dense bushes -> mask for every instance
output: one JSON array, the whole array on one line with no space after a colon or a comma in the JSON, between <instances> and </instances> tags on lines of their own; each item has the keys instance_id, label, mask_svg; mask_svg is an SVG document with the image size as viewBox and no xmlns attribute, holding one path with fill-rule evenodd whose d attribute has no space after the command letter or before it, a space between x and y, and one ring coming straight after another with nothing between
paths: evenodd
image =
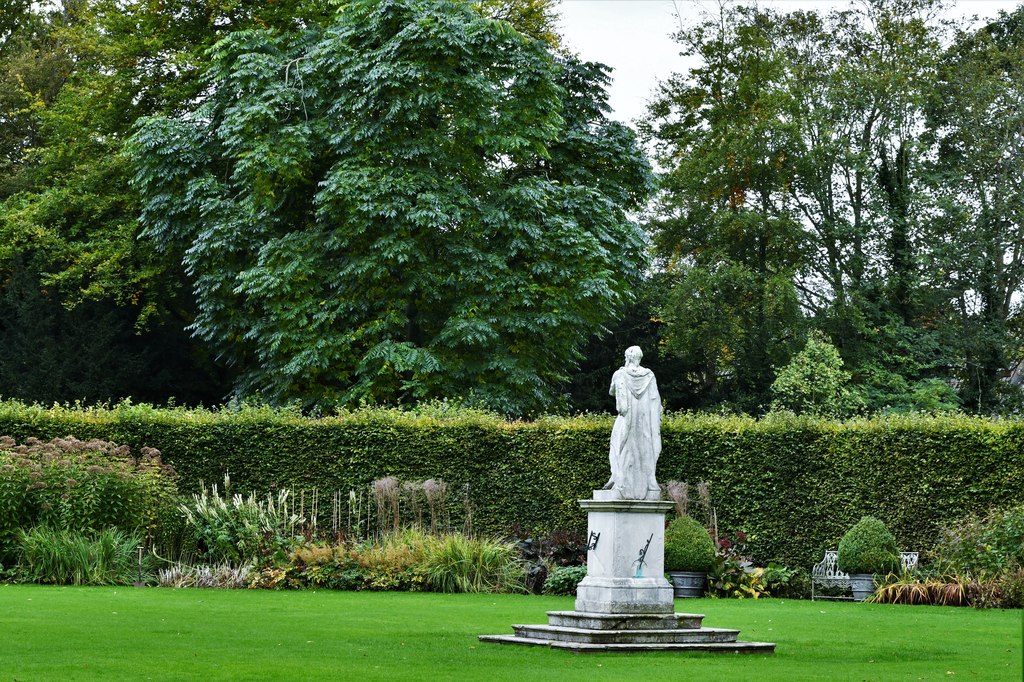
<instances>
[{"instance_id":1,"label":"dense bushes","mask_svg":"<svg viewBox=\"0 0 1024 682\"><path fill-rule=\"evenodd\" d=\"M1008 509L996 511L984 516L971 515L945 529L935 550L936 565L938 569L949 573L974 577L991 576L1024 568L1024 504Z\"/></svg>"},{"instance_id":2,"label":"dense bushes","mask_svg":"<svg viewBox=\"0 0 1024 682\"><path fill-rule=\"evenodd\" d=\"M73 437L59 438L46 442L30 437L21 446L8 436L0 439L0 562L10 563L16 554L16 535L18 531L38 526L88 535L115 528L153 538L161 532L161 520L173 520L177 496L174 470L161 462L159 450L142 447L137 458L133 457L129 447L98 440L82 441Z\"/></svg>"},{"instance_id":3,"label":"dense bushes","mask_svg":"<svg viewBox=\"0 0 1024 682\"><path fill-rule=\"evenodd\" d=\"M933 553L933 563L912 572L888 575L871 600L880 603L924 604L1008 608L1024 608L1024 506L1017 505L1008 509L996 510L984 516L973 514L950 525L944 532Z\"/></svg>"},{"instance_id":4,"label":"dense bushes","mask_svg":"<svg viewBox=\"0 0 1024 682\"><path fill-rule=\"evenodd\" d=\"M28 407L14 402L0 403L0 434L46 439L67 434L158 448L180 474L182 490L192 492L230 472L237 490L265 493L289 486L298 492L318 488L325 497L334 491L367 490L371 481L390 474L406 481L441 477L471 503L475 530L502 534L517 526L529 531L585 528L586 517L575 502L607 480L607 446L612 418L592 416L510 423L486 414L434 405L411 412L370 409L312 420L292 411L251 408L218 411L171 409L125 404L108 409ZM902 549L927 551L937 542L941 529L967 514L1020 503L1024 480L1024 423L963 417L889 417L840 422L780 416L758 420L732 417L671 415L664 420L659 480L707 480L715 490L718 521L722 529L747 531L752 558L762 565L773 559L791 566L811 566L864 514L872 514L888 524Z\"/></svg>"},{"instance_id":5,"label":"dense bushes","mask_svg":"<svg viewBox=\"0 0 1024 682\"><path fill-rule=\"evenodd\" d=\"M295 549L285 561L269 562L262 566L251 584L255 587L289 589L313 588L458 592L524 592L525 567L513 543L458 534L433 535L413 527L380 536L371 542L339 545L305 544Z\"/></svg>"}]
</instances>

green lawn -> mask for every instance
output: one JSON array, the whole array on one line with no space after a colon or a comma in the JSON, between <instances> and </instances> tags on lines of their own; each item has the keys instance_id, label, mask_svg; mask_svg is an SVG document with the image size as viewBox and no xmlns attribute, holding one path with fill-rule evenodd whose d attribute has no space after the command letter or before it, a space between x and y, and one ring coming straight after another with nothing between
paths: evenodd
<instances>
[{"instance_id":1,"label":"green lawn","mask_svg":"<svg viewBox=\"0 0 1024 682\"><path fill-rule=\"evenodd\" d=\"M707 614L705 625L742 629L741 639L777 642L775 656L654 653L577 655L542 648L502 646L477 642L476 634L511 633L510 623L542 623L546 609L572 610L572 599L513 595L447 595L406 593L294 592L0 586L0 680L271 680L623 680L639 679L756 681L831 680L1022 680L1022 611L983 611L966 608L914 607L825 602L704 600L677 601L677 610Z\"/></svg>"}]
</instances>

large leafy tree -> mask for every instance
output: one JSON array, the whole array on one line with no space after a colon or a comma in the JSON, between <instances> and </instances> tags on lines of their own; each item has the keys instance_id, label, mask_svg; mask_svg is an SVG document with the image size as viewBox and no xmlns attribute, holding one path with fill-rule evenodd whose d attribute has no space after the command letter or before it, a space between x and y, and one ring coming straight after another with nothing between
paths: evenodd
<instances>
[{"instance_id":1,"label":"large leafy tree","mask_svg":"<svg viewBox=\"0 0 1024 682\"><path fill-rule=\"evenodd\" d=\"M189 343L180 331L192 320L191 305L179 263L157 252L151 243L138 240L137 199L131 188L123 147L139 115L180 111L202 96L203 51L228 32L252 26L298 25L316 19L316 5L298 0L269 4L247 0L235 2L67 0L53 3L13 3L19 15L9 22L6 5L0 19L0 260L0 394L37 400L108 399L131 395L160 401L173 396L191 401L220 400L227 392L198 343ZM87 344L73 340L85 336L117 340L106 344ZM80 364L87 372L63 372L64 368ZM168 366L177 369L173 377L163 371Z\"/></svg>"},{"instance_id":2,"label":"large leafy tree","mask_svg":"<svg viewBox=\"0 0 1024 682\"><path fill-rule=\"evenodd\" d=\"M750 411L768 405L773 366L786 361L800 321L792 274L802 264L803 234L786 189L791 173L788 162L796 142L791 127L780 123L787 100L778 85L785 77L785 57L778 36L755 9L738 7L724 10L718 21L705 21L677 35L685 54L698 60L698 66L663 83L642 126L665 173L651 226L666 269L675 281L663 307L668 351L685 360L691 391L705 403L729 400Z\"/></svg>"},{"instance_id":3,"label":"large leafy tree","mask_svg":"<svg viewBox=\"0 0 1024 682\"><path fill-rule=\"evenodd\" d=\"M954 330L951 345L959 355L959 379L965 403L981 411L998 407L1002 377L1022 360L1020 292L1024 286L1024 150L1024 7L973 32L960 32L941 60L936 91L928 109L927 140L934 150L931 184L938 202L927 235L935 287L948 297L943 320Z\"/></svg>"},{"instance_id":4,"label":"large leafy tree","mask_svg":"<svg viewBox=\"0 0 1024 682\"><path fill-rule=\"evenodd\" d=\"M649 167L628 129L605 119L605 70L554 54L546 43L525 37L505 22L486 18L465 3L428 0L385 0L347 3L325 29L236 32L212 50L207 99L186 116L150 118L135 136L131 148L149 238L164 248L181 250L199 304L194 332L218 348L239 369L238 393L315 404L403 401L435 396L463 396L506 412L520 413L548 406L589 335L607 321L642 271L644 240L627 213L641 207L652 185Z\"/></svg>"},{"instance_id":5,"label":"large leafy tree","mask_svg":"<svg viewBox=\"0 0 1024 682\"><path fill-rule=\"evenodd\" d=\"M701 358L710 397L734 400L751 410L765 405L773 367L783 366L807 326L822 328L834 339L871 409L904 402L917 384L952 371L948 328L938 324L945 299L932 274L925 237L935 197L926 168L931 147L922 137L926 108L933 96L941 51L941 28L934 18L939 3L930 0L872 0L850 10L821 14L805 12L782 14L751 7L723 6L721 13L679 33L678 39L699 65L664 83L645 126L667 176L652 227L669 268L678 273L678 284L665 309L668 344L686 357Z\"/></svg>"}]
</instances>

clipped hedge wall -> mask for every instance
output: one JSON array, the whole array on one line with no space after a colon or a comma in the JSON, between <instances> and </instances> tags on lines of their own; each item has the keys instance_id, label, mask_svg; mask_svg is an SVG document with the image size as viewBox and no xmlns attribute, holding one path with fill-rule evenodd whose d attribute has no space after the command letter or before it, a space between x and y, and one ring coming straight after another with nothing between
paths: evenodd
<instances>
[{"instance_id":1,"label":"clipped hedge wall","mask_svg":"<svg viewBox=\"0 0 1024 682\"><path fill-rule=\"evenodd\" d=\"M508 422L487 414L436 407L413 413L371 408L315 420L287 410L245 408L235 411L164 409L128 404L107 408L29 406L0 401L0 433L19 440L71 435L159 449L181 476L180 487L187 492L219 480L229 471L236 491L280 489L356 490L387 474L409 481L439 476L457 488L470 484L475 529L502 534L517 524L526 530L584 529L587 519L576 503L608 479L607 449L612 417L545 418L534 422ZM658 467L658 480L710 481L721 530L744 530L758 561L810 567L865 513L882 519L894 533L902 550L928 551L942 526L971 512L1024 502L1024 422L966 417L888 417L839 422L791 417L755 419L704 415L667 415L662 427L664 449Z\"/></svg>"}]
</instances>

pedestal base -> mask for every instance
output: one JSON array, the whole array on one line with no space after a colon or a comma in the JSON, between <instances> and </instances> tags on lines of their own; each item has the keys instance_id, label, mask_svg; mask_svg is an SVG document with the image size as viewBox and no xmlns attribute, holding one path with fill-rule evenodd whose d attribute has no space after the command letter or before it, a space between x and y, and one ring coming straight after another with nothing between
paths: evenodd
<instances>
[{"instance_id":1,"label":"pedestal base","mask_svg":"<svg viewBox=\"0 0 1024 682\"><path fill-rule=\"evenodd\" d=\"M587 576L578 586L575 607L577 612L614 614L635 614L674 613L673 588L664 578L599 578Z\"/></svg>"},{"instance_id":2,"label":"pedestal base","mask_svg":"<svg viewBox=\"0 0 1024 682\"><path fill-rule=\"evenodd\" d=\"M738 641L738 630L702 627L703 614L644 614L620 615L573 612L548 612L548 625L513 625L514 635L481 635L478 640L491 643L542 646L581 653L614 651L627 652L658 650L685 651L705 651L725 653L774 653L774 643Z\"/></svg>"},{"instance_id":3,"label":"pedestal base","mask_svg":"<svg viewBox=\"0 0 1024 682\"><path fill-rule=\"evenodd\" d=\"M673 587L664 577L664 515L672 506L671 502L622 500L616 491L595 491L593 500L580 500L581 507L588 511L589 538L587 575L577 588L576 610L571 612L548 612L548 625L513 625L514 635L480 635L483 642L544 646L580 652L657 650L773 653L775 645L771 643L737 641L738 631L702 627L702 615L674 613Z\"/></svg>"},{"instance_id":4,"label":"pedestal base","mask_svg":"<svg viewBox=\"0 0 1024 682\"><path fill-rule=\"evenodd\" d=\"M674 613L673 589L664 576L664 538L665 514L672 506L670 502L626 500L619 499L617 491L594 491L594 500L579 500L580 506L588 512L588 536L590 540L586 577L578 587L575 607L577 612L619 614L656 613Z\"/></svg>"}]
</instances>

